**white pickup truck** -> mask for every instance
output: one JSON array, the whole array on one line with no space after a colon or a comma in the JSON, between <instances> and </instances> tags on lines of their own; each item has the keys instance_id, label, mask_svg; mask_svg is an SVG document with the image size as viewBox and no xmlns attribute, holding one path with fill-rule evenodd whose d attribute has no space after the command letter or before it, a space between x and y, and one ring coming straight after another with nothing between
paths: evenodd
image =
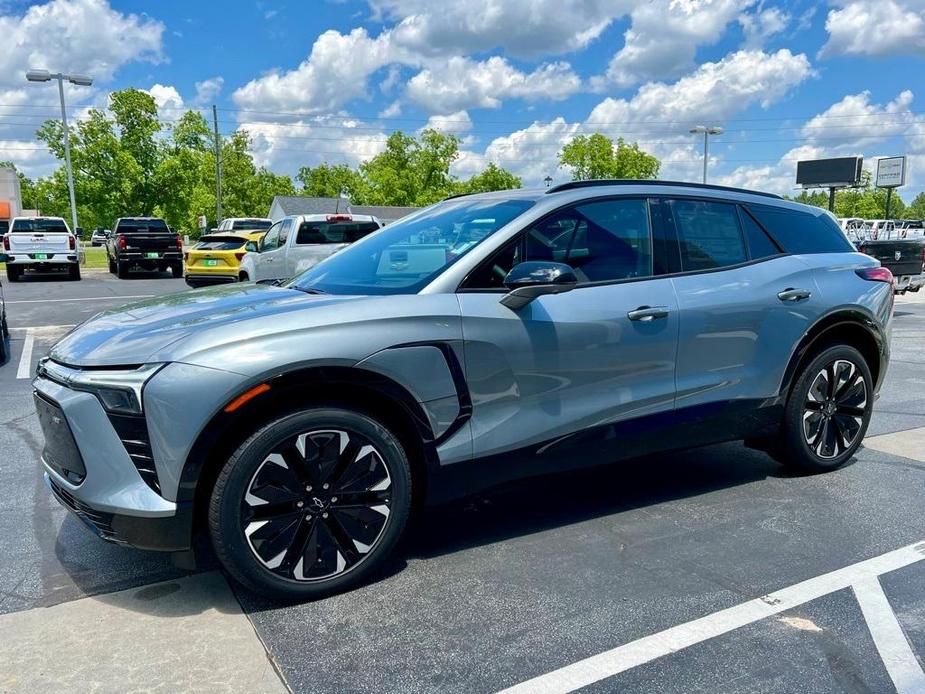
<instances>
[{"instance_id":1,"label":"white pickup truck","mask_svg":"<svg viewBox=\"0 0 925 694\"><path fill-rule=\"evenodd\" d=\"M341 214L297 215L288 216L274 223L260 241L252 245L248 243L248 252L240 263L239 281L267 281L286 280L303 272L347 245L377 230L383 226L375 216Z\"/></svg>"},{"instance_id":2,"label":"white pickup truck","mask_svg":"<svg viewBox=\"0 0 925 694\"><path fill-rule=\"evenodd\" d=\"M7 276L10 282L17 282L28 269L39 271L64 270L72 280L80 280L79 252L79 242L77 237L72 233L64 219L59 217L17 217L12 220L9 231L3 236L3 252L7 254L6 267Z\"/></svg>"}]
</instances>

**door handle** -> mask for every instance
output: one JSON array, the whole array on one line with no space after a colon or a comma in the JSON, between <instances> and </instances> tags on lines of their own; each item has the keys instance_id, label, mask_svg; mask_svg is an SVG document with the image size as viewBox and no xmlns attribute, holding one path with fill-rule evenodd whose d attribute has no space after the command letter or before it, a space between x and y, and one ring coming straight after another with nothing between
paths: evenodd
<instances>
[{"instance_id":1,"label":"door handle","mask_svg":"<svg viewBox=\"0 0 925 694\"><path fill-rule=\"evenodd\" d=\"M780 300L786 302L795 302L804 300L811 297L811 292L807 290L791 288L788 288L778 293L777 295Z\"/></svg>"},{"instance_id":2,"label":"door handle","mask_svg":"<svg viewBox=\"0 0 925 694\"><path fill-rule=\"evenodd\" d=\"M636 321L643 321L648 322L653 320L667 317L669 313L668 307L664 306L657 306L653 307L647 306L642 306L627 313L627 317L631 320Z\"/></svg>"},{"instance_id":3,"label":"door handle","mask_svg":"<svg viewBox=\"0 0 925 694\"><path fill-rule=\"evenodd\" d=\"M265 262L270 263L275 262L275 259L271 257L265 259Z\"/></svg>"}]
</instances>

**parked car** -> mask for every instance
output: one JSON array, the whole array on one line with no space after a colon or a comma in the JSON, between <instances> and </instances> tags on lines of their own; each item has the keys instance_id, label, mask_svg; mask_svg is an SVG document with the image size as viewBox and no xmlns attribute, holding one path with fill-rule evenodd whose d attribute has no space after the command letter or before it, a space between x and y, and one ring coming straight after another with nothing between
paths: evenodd
<instances>
[{"instance_id":1,"label":"parked car","mask_svg":"<svg viewBox=\"0 0 925 694\"><path fill-rule=\"evenodd\" d=\"M106 243L109 272L116 274L120 278L126 278L130 270L163 271L170 269L174 278L183 277L183 248L182 241L178 234L170 229L163 219L150 217L126 217L116 220L111 234Z\"/></svg>"},{"instance_id":2,"label":"parked car","mask_svg":"<svg viewBox=\"0 0 925 694\"><path fill-rule=\"evenodd\" d=\"M191 288L239 281L239 269L241 261L249 250L255 251L260 238L264 235L264 231L250 232L216 232L202 237L185 256L185 281Z\"/></svg>"},{"instance_id":3,"label":"parked car","mask_svg":"<svg viewBox=\"0 0 925 694\"><path fill-rule=\"evenodd\" d=\"M70 279L77 280L81 278L79 262L78 237L72 233L64 219L59 217L17 217L12 220L9 232L3 236L3 251L7 254L6 269L7 276L10 282L17 282L27 270L44 272L56 270L66 271Z\"/></svg>"},{"instance_id":4,"label":"parked car","mask_svg":"<svg viewBox=\"0 0 925 694\"><path fill-rule=\"evenodd\" d=\"M2 282L0 282L0 365L4 364L10 356L9 345L9 333L5 303L3 292ZM5 253L0 252L0 262L6 262L7 257Z\"/></svg>"},{"instance_id":5,"label":"parked car","mask_svg":"<svg viewBox=\"0 0 925 694\"><path fill-rule=\"evenodd\" d=\"M148 300L97 315L57 343L33 380L39 419L45 434L44 473L54 495L108 539L145 548L189 549L194 527L206 530L223 565L241 583L267 595L309 599L353 586L379 568L401 537L413 500L440 503L515 478L616 461L646 453L741 439L795 469L814 472L836 469L850 459L863 440L888 362L893 297L891 272L852 248L828 213L769 195L715 186L658 182L573 182L544 190L501 191L449 199L370 234L282 286L242 284Z\"/></svg>"},{"instance_id":6,"label":"parked car","mask_svg":"<svg viewBox=\"0 0 925 694\"><path fill-rule=\"evenodd\" d=\"M90 240L92 247L105 246L107 240L112 231L98 227L92 232Z\"/></svg>"},{"instance_id":7,"label":"parked car","mask_svg":"<svg viewBox=\"0 0 925 694\"><path fill-rule=\"evenodd\" d=\"M378 219L371 216L343 214L323 215L295 215L286 217L272 225L258 244L255 252L247 254L241 262L239 276L241 281L275 281L288 279L312 267L322 260L348 245L383 227Z\"/></svg>"},{"instance_id":8,"label":"parked car","mask_svg":"<svg viewBox=\"0 0 925 694\"><path fill-rule=\"evenodd\" d=\"M216 231L266 231L272 225L272 221L268 218L225 218L219 225Z\"/></svg>"}]
</instances>

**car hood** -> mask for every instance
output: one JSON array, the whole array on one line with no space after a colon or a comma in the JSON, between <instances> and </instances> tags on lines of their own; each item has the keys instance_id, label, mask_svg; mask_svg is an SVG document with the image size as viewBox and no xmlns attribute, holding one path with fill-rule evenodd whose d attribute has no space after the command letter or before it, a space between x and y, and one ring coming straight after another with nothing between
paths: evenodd
<instances>
[{"instance_id":1,"label":"car hood","mask_svg":"<svg viewBox=\"0 0 925 694\"><path fill-rule=\"evenodd\" d=\"M189 291L155 298L102 312L76 328L55 345L50 353L51 358L61 363L78 366L128 365L170 360L181 351L180 346L197 336L224 326L305 310L309 307L334 304L358 299L354 297L316 295L274 286L250 284L235 284L208 289Z\"/></svg>"}]
</instances>

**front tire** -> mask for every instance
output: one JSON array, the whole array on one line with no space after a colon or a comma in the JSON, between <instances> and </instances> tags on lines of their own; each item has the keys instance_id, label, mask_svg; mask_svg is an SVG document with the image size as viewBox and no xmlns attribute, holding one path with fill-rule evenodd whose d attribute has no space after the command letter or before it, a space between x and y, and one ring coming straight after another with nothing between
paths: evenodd
<instances>
[{"instance_id":1,"label":"front tire","mask_svg":"<svg viewBox=\"0 0 925 694\"><path fill-rule=\"evenodd\" d=\"M238 581L259 594L282 599L312 599L338 592L364 581L379 568L400 539L410 511L412 479L407 456L395 435L365 414L334 408L306 410L287 415L263 427L240 446L219 474L212 492L209 509L209 528L216 554L227 571Z\"/></svg>"},{"instance_id":2,"label":"front tire","mask_svg":"<svg viewBox=\"0 0 925 694\"><path fill-rule=\"evenodd\" d=\"M873 382L869 368L863 356L853 347L841 345L828 348L811 361L797 379L786 406L783 427L782 448L777 456L782 463L790 467L807 472L822 472L837 469L849 460L860 445L867 431L873 408Z\"/></svg>"}]
</instances>

